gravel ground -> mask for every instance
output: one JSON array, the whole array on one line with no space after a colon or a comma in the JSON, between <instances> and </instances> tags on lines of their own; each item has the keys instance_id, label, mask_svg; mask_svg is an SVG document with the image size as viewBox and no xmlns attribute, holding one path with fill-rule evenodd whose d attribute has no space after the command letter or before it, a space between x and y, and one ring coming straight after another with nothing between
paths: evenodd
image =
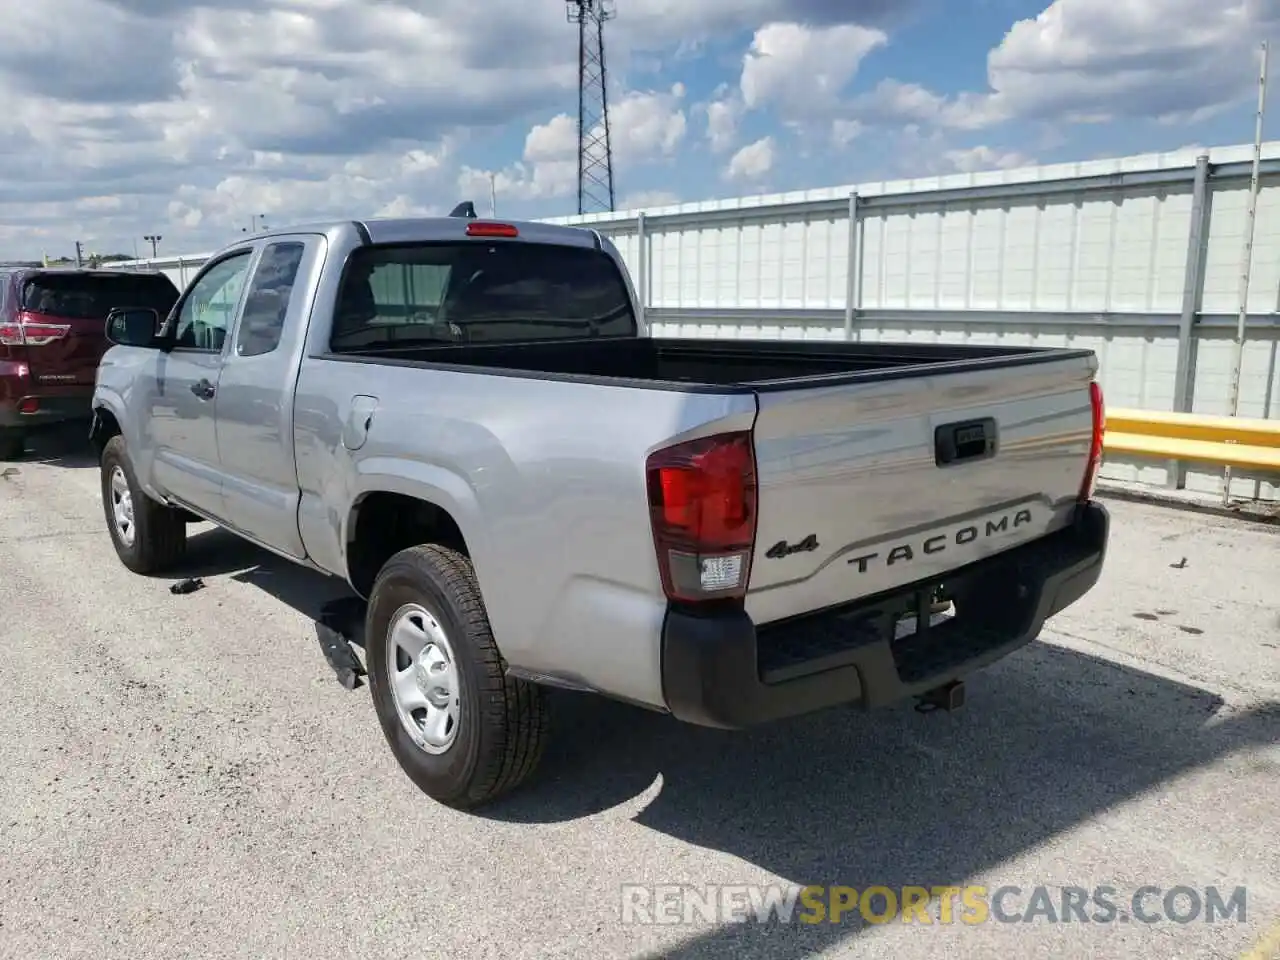
<instances>
[{"instance_id":1,"label":"gravel ground","mask_svg":"<svg viewBox=\"0 0 1280 960\"><path fill-rule=\"evenodd\" d=\"M385 749L365 688L345 691L322 656L312 619L343 585L286 565L214 529L193 536L187 573L205 578L206 590L174 597L167 581L131 576L115 559L104 528L95 466L67 438L49 438L20 464L0 465L0 744L0 958L301 958L806 957L1235 957L1266 937L1280 909L1280 527L1113 501L1113 545L1103 583L1083 601L1054 620L1040 642L973 678L964 711L923 716L905 705L869 714L843 709L742 734L686 728L664 717L589 698L556 695L556 735L536 784L479 816L449 812L419 795ZM1122 909L1139 886L1248 887L1245 922L890 924L622 923L622 884L765 884L1022 886L1006 909L1023 909L1033 886L1114 886Z\"/></svg>"}]
</instances>

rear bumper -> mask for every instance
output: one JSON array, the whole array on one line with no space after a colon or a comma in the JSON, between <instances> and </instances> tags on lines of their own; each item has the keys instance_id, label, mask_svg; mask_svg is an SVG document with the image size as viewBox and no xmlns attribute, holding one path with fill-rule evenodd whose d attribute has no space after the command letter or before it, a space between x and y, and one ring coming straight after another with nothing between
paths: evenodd
<instances>
[{"instance_id":1,"label":"rear bumper","mask_svg":"<svg viewBox=\"0 0 1280 960\"><path fill-rule=\"evenodd\" d=\"M1100 503L1082 505L1073 525L1050 536L949 573L945 578L922 582L858 603L757 629L744 611L701 616L673 609L667 613L662 636L662 676L666 706L677 719L704 726L736 729L845 703L876 707L921 694L998 660L1037 638L1046 619L1075 602L1092 588L1101 575L1109 534L1109 513ZM941 584L956 603L954 618L895 640L896 622L903 616L927 608L933 589Z\"/></svg>"},{"instance_id":2,"label":"rear bumper","mask_svg":"<svg viewBox=\"0 0 1280 960\"><path fill-rule=\"evenodd\" d=\"M93 386L69 385L44 386L34 381L26 370L26 365L0 361L0 429L23 429L89 418ZM28 405L35 407L29 411L25 409Z\"/></svg>"}]
</instances>

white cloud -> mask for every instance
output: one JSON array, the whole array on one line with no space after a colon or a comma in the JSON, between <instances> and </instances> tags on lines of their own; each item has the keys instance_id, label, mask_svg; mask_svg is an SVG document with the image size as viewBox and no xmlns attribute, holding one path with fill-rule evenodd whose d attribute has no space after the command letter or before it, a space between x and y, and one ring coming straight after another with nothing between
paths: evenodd
<instances>
[{"instance_id":1,"label":"white cloud","mask_svg":"<svg viewBox=\"0 0 1280 960\"><path fill-rule=\"evenodd\" d=\"M687 118L680 104L687 92L682 84L675 84L668 94L631 92L610 108L611 139L616 158L622 165L662 157L670 157L681 144L687 130Z\"/></svg>"},{"instance_id":2,"label":"white cloud","mask_svg":"<svg viewBox=\"0 0 1280 960\"><path fill-rule=\"evenodd\" d=\"M832 122L831 135L833 145L837 147L845 147L860 136L865 130L865 125L859 121L855 120L836 119Z\"/></svg>"},{"instance_id":3,"label":"white cloud","mask_svg":"<svg viewBox=\"0 0 1280 960\"><path fill-rule=\"evenodd\" d=\"M574 153L577 142L577 123L567 114L559 114L544 124L535 125L530 131L526 138L523 156L526 161L533 162L548 161L562 159Z\"/></svg>"},{"instance_id":4,"label":"white cloud","mask_svg":"<svg viewBox=\"0 0 1280 960\"><path fill-rule=\"evenodd\" d=\"M789 21L822 27L837 24L858 24L882 26L900 21L920 5L912 0L762 0L702 0L696 3L685 0L627 0L619 5L619 17L610 25L627 40L633 35L651 43L668 44L686 51L696 47L697 41L722 35L733 30L753 29L762 24Z\"/></svg>"},{"instance_id":5,"label":"white cloud","mask_svg":"<svg viewBox=\"0 0 1280 960\"><path fill-rule=\"evenodd\" d=\"M976 114L983 121L1047 110L1068 119L1087 121L1124 116L1155 116L1173 120L1203 117L1248 94L1256 85L1257 41L1280 26L1280 6L1272 0L1225 0L1208 4L1198 0L1056 0L1036 18L1018 21L988 58L989 95Z\"/></svg>"},{"instance_id":6,"label":"white cloud","mask_svg":"<svg viewBox=\"0 0 1280 960\"><path fill-rule=\"evenodd\" d=\"M1223 0L1217 4L1194 0L1054 0L1038 17L1017 21L987 58L988 89L945 97L916 84L885 80L872 91L851 100L849 114L866 122L929 122L957 130L977 130L1014 120L1096 123L1153 118L1166 123L1200 122L1256 94L1259 38L1280 32L1280 4L1273 0Z\"/></svg>"},{"instance_id":7,"label":"white cloud","mask_svg":"<svg viewBox=\"0 0 1280 960\"><path fill-rule=\"evenodd\" d=\"M464 167L459 176L459 188L466 197L482 189L487 196L492 175L499 197L521 200L553 199L572 195L577 189L577 122L567 114L560 114L545 123L534 126L527 135L522 160L500 171L489 171ZM616 176L624 170L637 164L671 157L681 145L687 129L687 119L680 103L687 92L682 84L675 84L669 92L629 92L610 108L610 135ZM597 128L592 135L603 133Z\"/></svg>"},{"instance_id":8,"label":"white cloud","mask_svg":"<svg viewBox=\"0 0 1280 960\"><path fill-rule=\"evenodd\" d=\"M707 128L706 133L708 141L713 152L722 153L731 148L737 137L738 127L743 111L743 105L739 100L727 95L724 99L713 100L702 108L706 115Z\"/></svg>"},{"instance_id":9,"label":"white cloud","mask_svg":"<svg viewBox=\"0 0 1280 960\"><path fill-rule=\"evenodd\" d=\"M946 107L944 98L915 83L907 83L888 78L879 82L873 89L854 98L851 103L849 112L858 117L860 122L871 124L928 122L938 120Z\"/></svg>"},{"instance_id":10,"label":"white cloud","mask_svg":"<svg viewBox=\"0 0 1280 960\"><path fill-rule=\"evenodd\" d=\"M758 181L772 170L775 162L776 142L772 136L767 136L739 149L731 158L725 171L725 178L735 181Z\"/></svg>"},{"instance_id":11,"label":"white cloud","mask_svg":"<svg viewBox=\"0 0 1280 960\"><path fill-rule=\"evenodd\" d=\"M251 213L266 212L273 222L427 208L442 195L450 200L461 167L502 166L497 157L475 156L489 132L553 115L574 103L577 74L574 35L559 6L516 0L489 0L483 5L457 0L389 0L374 5L356 0L265 0L211 5L193 0L64 0L53 17L39 4L0 0L0 14L10 41L0 49L0 248L18 256L35 244L79 238L130 249L133 237L154 231L166 235L165 245L204 248L234 236ZM713 0L691 5L667 0L630 0L610 28L613 75L625 79L630 64L651 53L664 63L676 45L698 57L703 39L755 27L790 11L818 23L897 15L889 0ZM659 101L617 98L613 115L620 166L669 156L687 137L685 111L662 110L675 77L668 77ZM540 160L541 168L509 171L525 193L563 195L567 181L563 160ZM445 157L445 165L421 169L402 161L414 149ZM365 176L344 167L353 156L381 169L380 176ZM80 197L116 196L115 209L78 206Z\"/></svg>"},{"instance_id":12,"label":"white cloud","mask_svg":"<svg viewBox=\"0 0 1280 960\"><path fill-rule=\"evenodd\" d=\"M743 60L740 84L743 101L751 109L769 106L800 115L813 114L836 106L864 56L888 41L883 31L852 24L815 28L796 23L772 23L758 29Z\"/></svg>"},{"instance_id":13,"label":"white cloud","mask_svg":"<svg viewBox=\"0 0 1280 960\"><path fill-rule=\"evenodd\" d=\"M209 7L149 0L150 17L101 0L68 0L51 19L31 5L0 0L8 35L26 38L0 50L0 247L30 257L29 240L113 244L126 253L142 232L162 232L166 247L200 248L229 239L252 214L265 213L271 222L428 209L454 174L456 150L471 125L509 122L554 102L571 102L577 75L571 57L545 43L515 44L508 13L525 39L547 39L563 25L556 17L539 17L514 0L494 0L481 15L457 0L440 0L423 13L403 3L368 6L349 0L266 0L252 7ZM119 205L112 211L76 206L79 196L115 196Z\"/></svg>"},{"instance_id":14,"label":"white cloud","mask_svg":"<svg viewBox=\"0 0 1280 960\"><path fill-rule=\"evenodd\" d=\"M942 157L958 172L971 172L1002 169L1012 169L1034 165L1036 160L1020 152L999 150L985 145L978 145L970 148L945 150Z\"/></svg>"},{"instance_id":15,"label":"white cloud","mask_svg":"<svg viewBox=\"0 0 1280 960\"><path fill-rule=\"evenodd\" d=\"M575 188L576 38L559 5L516 0L387 0L373 5L357 0L59 0L54 18L39 4L0 0L8 43L0 46L0 255L68 252L74 240L127 253L144 233L164 234L163 250L202 250L236 236L251 216L264 213L271 224L333 216L395 215L447 209L463 194L486 208L492 170L501 207L537 216L566 211ZM685 200L704 195L721 173L745 184L816 185L787 180L809 158L824 180L848 180L891 158L891 144L919 141L909 163L944 170L1003 165L1024 153L1057 156L1070 149L1071 121L1148 118L1191 124L1253 96L1257 37L1280 34L1280 2L1269 0L1044 0L1044 14L1014 24L988 58L988 85L956 95L918 83L909 36L895 29L920 0L627 0L610 26L612 129L619 189L634 198L637 186L674 186ZM901 79L859 84L858 71L893 36ZM695 107L677 79L708 78L722 86ZM973 147L952 137L1007 121L1007 131L973 138L999 147ZM749 50L734 64L723 37L751 36ZM693 110L709 150L686 151ZM1169 141L1210 140L1213 131L1188 127ZM508 141L509 131L529 131L524 141ZM1084 152L1106 152L1099 137ZM826 151L839 166L818 167ZM966 16L953 3L945 16Z\"/></svg>"},{"instance_id":16,"label":"white cloud","mask_svg":"<svg viewBox=\"0 0 1280 960\"><path fill-rule=\"evenodd\" d=\"M416 148L401 153L351 158L337 165L315 160L289 163L291 177L280 178L248 172L228 175L208 189L186 184L178 187L165 208L169 218L193 230L210 222L239 228L254 215L264 216L269 224L291 219L302 219L298 211L317 211L316 216L343 210L359 210L364 215L407 215L411 212L439 209L412 197L436 195L441 173L451 160L451 144L441 144L433 151ZM388 183L396 185L390 193L385 187Z\"/></svg>"}]
</instances>

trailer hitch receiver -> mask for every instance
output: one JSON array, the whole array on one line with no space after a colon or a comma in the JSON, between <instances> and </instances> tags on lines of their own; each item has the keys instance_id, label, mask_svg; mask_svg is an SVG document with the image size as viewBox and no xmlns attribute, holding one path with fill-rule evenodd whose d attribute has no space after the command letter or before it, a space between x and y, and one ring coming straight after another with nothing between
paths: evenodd
<instances>
[{"instance_id":1,"label":"trailer hitch receiver","mask_svg":"<svg viewBox=\"0 0 1280 960\"><path fill-rule=\"evenodd\" d=\"M965 704L965 686L963 681L953 680L947 683L932 689L917 697L916 710L921 713L929 713L940 709L951 713L959 709Z\"/></svg>"}]
</instances>

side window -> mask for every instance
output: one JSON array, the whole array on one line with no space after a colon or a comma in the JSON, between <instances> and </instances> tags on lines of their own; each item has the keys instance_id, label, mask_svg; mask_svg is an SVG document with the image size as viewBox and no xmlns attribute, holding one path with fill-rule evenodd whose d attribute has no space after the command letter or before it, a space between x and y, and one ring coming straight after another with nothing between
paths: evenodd
<instances>
[{"instance_id":1,"label":"side window","mask_svg":"<svg viewBox=\"0 0 1280 960\"><path fill-rule=\"evenodd\" d=\"M271 243L264 251L249 287L237 334L236 351L239 356L256 356L269 353L277 348L281 340L290 299L306 247L301 241Z\"/></svg>"},{"instance_id":2,"label":"side window","mask_svg":"<svg viewBox=\"0 0 1280 960\"><path fill-rule=\"evenodd\" d=\"M250 260L250 250L233 255L215 265L197 281L183 302L177 320L175 335L176 348L218 352L222 350L241 291Z\"/></svg>"}]
</instances>

